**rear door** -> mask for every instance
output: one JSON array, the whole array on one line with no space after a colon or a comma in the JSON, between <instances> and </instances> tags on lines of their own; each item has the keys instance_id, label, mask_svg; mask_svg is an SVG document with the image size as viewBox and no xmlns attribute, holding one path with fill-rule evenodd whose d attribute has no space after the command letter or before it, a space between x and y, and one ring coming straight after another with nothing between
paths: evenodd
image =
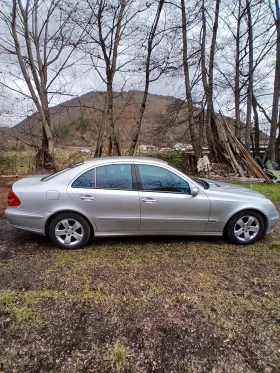
<instances>
[{"instance_id":1,"label":"rear door","mask_svg":"<svg viewBox=\"0 0 280 373\"><path fill-rule=\"evenodd\" d=\"M204 232L208 223L210 210L210 203L208 197L201 191L195 196L191 196L191 186L188 181L171 171L166 167L142 164L137 164L137 173L141 190L139 191L141 208L141 216L140 231L144 233L149 231L174 233L178 232Z\"/></svg>"},{"instance_id":2,"label":"rear door","mask_svg":"<svg viewBox=\"0 0 280 373\"><path fill-rule=\"evenodd\" d=\"M140 210L139 193L136 186L136 180L134 174L134 169L132 165L127 163L102 165L87 171L81 175L68 186L67 192L72 199L84 210L91 216L95 223L98 232L115 232L138 231L140 223Z\"/></svg>"}]
</instances>

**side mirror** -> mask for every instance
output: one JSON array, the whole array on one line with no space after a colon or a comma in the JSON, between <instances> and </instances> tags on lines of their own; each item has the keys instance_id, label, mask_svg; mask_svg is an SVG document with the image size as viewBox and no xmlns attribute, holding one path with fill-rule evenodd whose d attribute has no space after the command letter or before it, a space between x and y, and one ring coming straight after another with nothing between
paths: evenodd
<instances>
[{"instance_id":1,"label":"side mirror","mask_svg":"<svg viewBox=\"0 0 280 373\"><path fill-rule=\"evenodd\" d=\"M199 192L199 189L195 186L192 188L191 194L194 198Z\"/></svg>"}]
</instances>

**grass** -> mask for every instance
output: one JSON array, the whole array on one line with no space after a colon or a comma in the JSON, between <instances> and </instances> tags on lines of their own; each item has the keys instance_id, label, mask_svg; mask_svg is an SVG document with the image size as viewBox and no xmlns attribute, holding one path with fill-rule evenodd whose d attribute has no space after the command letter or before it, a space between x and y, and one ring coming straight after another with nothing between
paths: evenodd
<instances>
[{"instance_id":1,"label":"grass","mask_svg":"<svg viewBox=\"0 0 280 373\"><path fill-rule=\"evenodd\" d=\"M222 364L226 371L236 372L244 370L248 363L257 364L252 372L262 372L268 364L276 369L280 360L278 355L280 307L279 299L280 263L280 251L275 239L267 238L250 247L236 246L212 239L147 238L143 239L131 239L97 240L85 250L66 252L46 246L28 255L21 250L17 257L9 260L1 268L1 278L13 285L13 290L2 290L0 312L4 312L0 329L0 359L7 369L18 371L69 371L136 372L139 366L164 372L174 371L205 372L207 368ZM14 351L21 351L21 355L14 356Z\"/></svg>"},{"instance_id":2,"label":"grass","mask_svg":"<svg viewBox=\"0 0 280 373\"><path fill-rule=\"evenodd\" d=\"M23 175L30 174L34 173L34 152L31 150L10 150L5 152L5 154L1 154L0 174L7 175ZM79 162L93 157L93 154L84 154L79 152L79 148L76 149L70 148L68 149L56 149L55 154L55 158L57 165L59 169L63 168L70 164Z\"/></svg>"},{"instance_id":3,"label":"grass","mask_svg":"<svg viewBox=\"0 0 280 373\"><path fill-rule=\"evenodd\" d=\"M108 351L107 359L112 369L119 373L121 373L124 369L127 362L130 356L130 349L123 344L118 340L117 340Z\"/></svg>"},{"instance_id":4,"label":"grass","mask_svg":"<svg viewBox=\"0 0 280 373\"><path fill-rule=\"evenodd\" d=\"M15 302L16 298L16 292L14 291L8 290L4 290L0 292L0 305L6 306L10 306L11 304Z\"/></svg>"}]
</instances>

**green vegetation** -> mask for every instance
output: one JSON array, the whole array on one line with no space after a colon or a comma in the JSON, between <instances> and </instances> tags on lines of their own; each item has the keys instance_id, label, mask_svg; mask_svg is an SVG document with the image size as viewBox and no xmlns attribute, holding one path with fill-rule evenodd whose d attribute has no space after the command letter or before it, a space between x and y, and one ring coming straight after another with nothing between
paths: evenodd
<instances>
[{"instance_id":1,"label":"green vegetation","mask_svg":"<svg viewBox=\"0 0 280 373\"><path fill-rule=\"evenodd\" d=\"M67 138L71 132L72 127L76 131L85 132L88 128L90 123L88 118L81 116L81 117L74 119L70 121L64 122L59 125L55 128L55 134L54 132L55 137L61 140Z\"/></svg>"},{"instance_id":2,"label":"green vegetation","mask_svg":"<svg viewBox=\"0 0 280 373\"><path fill-rule=\"evenodd\" d=\"M186 173L187 169L187 156L183 152L173 151L165 151L167 152L162 152L154 153L151 155L155 158L157 158L163 160L167 162L171 165L183 172Z\"/></svg>"},{"instance_id":3,"label":"green vegetation","mask_svg":"<svg viewBox=\"0 0 280 373\"><path fill-rule=\"evenodd\" d=\"M124 345L118 340L117 340L109 350L108 354L107 359L109 362L111 367L119 373L120 373L124 370L125 366L126 363L130 355L130 349Z\"/></svg>"},{"instance_id":4,"label":"green vegetation","mask_svg":"<svg viewBox=\"0 0 280 373\"><path fill-rule=\"evenodd\" d=\"M13 310L15 317L16 322L18 326L22 326L23 324L23 323L27 322L29 323L36 320L38 316L38 315L35 311L30 308L26 307L17 307L19 308L14 308Z\"/></svg>"},{"instance_id":5,"label":"green vegetation","mask_svg":"<svg viewBox=\"0 0 280 373\"><path fill-rule=\"evenodd\" d=\"M0 291L0 307L1 305L5 306L9 306L13 304L16 300L16 297L17 295L15 291L7 290L3 290L5 291Z\"/></svg>"}]
</instances>

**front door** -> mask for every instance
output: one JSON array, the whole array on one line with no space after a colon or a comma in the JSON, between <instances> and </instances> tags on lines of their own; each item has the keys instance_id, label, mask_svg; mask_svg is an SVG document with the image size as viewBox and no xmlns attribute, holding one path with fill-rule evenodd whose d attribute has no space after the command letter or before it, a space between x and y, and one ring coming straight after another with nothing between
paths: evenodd
<instances>
[{"instance_id":1,"label":"front door","mask_svg":"<svg viewBox=\"0 0 280 373\"><path fill-rule=\"evenodd\" d=\"M191 196L191 186L189 182L168 169L168 168L150 165L138 164L138 176L140 179L140 185L142 190L139 191L141 208L141 217L140 230L142 233L151 231L171 233L182 232L204 232L208 222L210 210L210 203L208 197L201 191L195 196Z\"/></svg>"}]
</instances>

